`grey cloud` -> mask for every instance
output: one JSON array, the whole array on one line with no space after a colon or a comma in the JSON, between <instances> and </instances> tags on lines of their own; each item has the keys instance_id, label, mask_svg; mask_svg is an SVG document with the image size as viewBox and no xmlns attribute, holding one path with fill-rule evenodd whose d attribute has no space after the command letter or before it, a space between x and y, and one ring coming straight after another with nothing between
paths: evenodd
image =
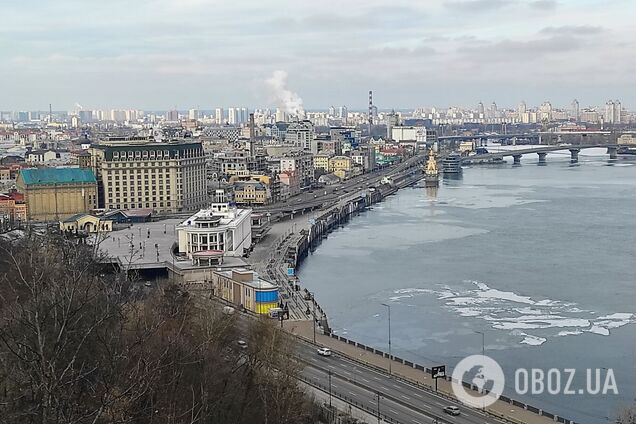
<instances>
[{"instance_id":1,"label":"grey cloud","mask_svg":"<svg viewBox=\"0 0 636 424\"><path fill-rule=\"evenodd\" d=\"M555 0L537 0L529 3L529 7L540 10L553 10L557 8L558 4L559 3Z\"/></svg>"},{"instance_id":2,"label":"grey cloud","mask_svg":"<svg viewBox=\"0 0 636 424\"><path fill-rule=\"evenodd\" d=\"M444 3L445 7L454 11L483 12L500 9L511 5L513 2L506 0L449 0Z\"/></svg>"},{"instance_id":3,"label":"grey cloud","mask_svg":"<svg viewBox=\"0 0 636 424\"><path fill-rule=\"evenodd\" d=\"M526 41L521 41L505 40L500 42L469 46L458 47L457 52L475 59L487 61L512 61L535 60L539 57L542 57L553 54L560 54L579 50L583 45L580 39L566 35L557 35L546 38Z\"/></svg>"},{"instance_id":4,"label":"grey cloud","mask_svg":"<svg viewBox=\"0 0 636 424\"><path fill-rule=\"evenodd\" d=\"M578 26L570 26L548 27L542 29L540 33L544 34L553 35L566 35L579 36L596 35L601 33L605 31L603 27L587 25L582 25Z\"/></svg>"}]
</instances>

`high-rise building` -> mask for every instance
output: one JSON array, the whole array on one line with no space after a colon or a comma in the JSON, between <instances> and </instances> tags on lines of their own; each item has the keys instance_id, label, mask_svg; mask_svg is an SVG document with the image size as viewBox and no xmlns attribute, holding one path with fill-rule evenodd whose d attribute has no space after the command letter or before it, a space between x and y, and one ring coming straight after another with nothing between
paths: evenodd
<instances>
[{"instance_id":1,"label":"high-rise building","mask_svg":"<svg viewBox=\"0 0 636 424\"><path fill-rule=\"evenodd\" d=\"M240 123L246 123L250 120L249 119L248 109L243 107L243 108L240 109Z\"/></svg>"},{"instance_id":2,"label":"high-rise building","mask_svg":"<svg viewBox=\"0 0 636 424\"><path fill-rule=\"evenodd\" d=\"M100 141L89 149L91 156L91 166L97 178L100 208L117 209L149 208L159 212L175 212L199 209L207 205L207 192L205 170L205 155L200 142L171 141L166 143L158 143L151 137L118 137Z\"/></svg>"},{"instance_id":3,"label":"high-rise building","mask_svg":"<svg viewBox=\"0 0 636 424\"><path fill-rule=\"evenodd\" d=\"M525 101L521 101L519 105L518 106L518 112L519 116L526 113L527 111L527 105Z\"/></svg>"},{"instance_id":4,"label":"high-rise building","mask_svg":"<svg viewBox=\"0 0 636 424\"><path fill-rule=\"evenodd\" d=\"M166 113L165 117L166 121L175 122L179 120L179 115L177 110L171 110L167 112Z\"/></svg>"},{"instance_id":5,"label":"high-rise building","mask_svg":"<svg viewBox=\"0 0 636 424\"><path fill-rule=\"evenodd\" d=\"M195 120L195 121L199 119L199 111L196 109L190 109L188 112L188 119L191 120Z\"/></svg>"},{"instance_id":6,"label":"high-rise building","mask_svg":"<svg viewBox=\"0 0 636 424\"><path fill-rule=\"evenodd\" d=\"M348 114L348 110L346 106L340 106L338 109L338 117L341 121L342 119L342 124L345 125L347 124Z\"/></svg>"},{"instance_id":7,"label":"high-rise building","mask_svg":"<svg viewBox=\"0 0 636 424\"><path fill-rule=\"evenodd\" d=\"M328 110L328 116L330 117L334 117L335 115L335 108L334 106L330 106Z\"/></svg>"},{"instance_id":8,"label":"high-rise building","mask_svg":"<svg viewBox=\"0 0 636 424\"><path fill-rule=\"evenodd\" d=\"M232 107L231 107L229 108L228 109L228 123L231 125L236 125L238 120L238 112L236 108Z\"/></svg>"},{"instance_id":9,"label":"high-rise building","mask_svg":"<svg viewBox=\"0 0 636 424\"><path fill-rule=\"evenodd\" d=\"M580 105L578 100L576 99L574 99L572 103L572 116L576 122L579 122L580 120Z\"/></svg>"},{"instance_id":10,"label":"high-rise building","mask_svg":"<svg viewBox=\"0 0 636 424\"><path fill-rule=\"evenodd\" d=\"M225 118L224 109L222 108L216 108L215 113L215 121L217 125L223 125L225 122Z\"/></svg>"},{"instance_id":11,"label":"high-rise building","mask_svg":"<svg viewBox=\"0 0 636 424\"><path fill-rule=\"evenodd\" d=\"M315 138L315 133L313 124L307 120L291 123L287 129L286 136L286 142L302 148L307 151L309 151L313 154L318 154L318 144Z\"/></svg>"},{"instance_id":12,"label":"high-rise building","mask_svg":"<svg viewBox=\"0 0 636 424\"><path fill-rule=\"evenodd\" d=\"M606 103L605 110L605 122L611 124L620 124L622 117L622 106L619 100L614 101L610 100Z\"/></svg>"},{"instance_id":13,"label":"high-rise building","mask_svg":"<svg viewBox=\"0 0 636 424\"><path fill-rule=\"evenodd\" d=\"M478 113L480 118L483 118L485 115L485 108L483 103L481 102L479 102L477 106L477 113Z\"/></svg>"}]
</instances>

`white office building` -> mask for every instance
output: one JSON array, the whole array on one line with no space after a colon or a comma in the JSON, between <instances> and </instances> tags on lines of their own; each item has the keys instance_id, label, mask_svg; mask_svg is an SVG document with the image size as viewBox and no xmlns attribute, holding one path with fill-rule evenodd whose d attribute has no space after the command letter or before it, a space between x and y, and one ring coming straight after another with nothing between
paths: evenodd
<instances>
[{"instance_id":1,"label":"white office building","mask_svg":"<svg viewBox=\"0 0 636 424\"><path fill-rule=\"evenodd\" d=\"M222 253L226 256L242 257L251 246L251 209L239 209L235 207L231 207L226 203L213 203L210 208L201 210L184 221L177 227L179 247L179 253L185 254L191 259L195 253L211 252Z\"/></svg>"}]
</instances>

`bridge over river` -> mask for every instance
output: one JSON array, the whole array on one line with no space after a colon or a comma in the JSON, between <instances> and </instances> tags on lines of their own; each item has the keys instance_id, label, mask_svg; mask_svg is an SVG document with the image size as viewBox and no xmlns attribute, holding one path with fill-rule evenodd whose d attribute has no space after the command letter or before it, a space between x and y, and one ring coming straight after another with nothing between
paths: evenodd
<instances>
[{"instance_id":1,"label":"bridge over river","mask_svg":"<svg viewBox=\"0 0 636 424\"><path fill-rule=\"evenodd\" d=\"M569 150L572 163L577 163L580 151L584 149L595 148L601 147L606 148L610 159L617 159L618 155L618 145L598 144L592 145L575 145L543 146L524 149L494 152L485 154L480 154L462 158L462 164L468 164L483 163L503 160L504 157L512 157L515 165L519 165L523 155L532 154L537 154L539 158L539 164L545 164L547 154L551 152Z\"/></svg>"}]
</instances>

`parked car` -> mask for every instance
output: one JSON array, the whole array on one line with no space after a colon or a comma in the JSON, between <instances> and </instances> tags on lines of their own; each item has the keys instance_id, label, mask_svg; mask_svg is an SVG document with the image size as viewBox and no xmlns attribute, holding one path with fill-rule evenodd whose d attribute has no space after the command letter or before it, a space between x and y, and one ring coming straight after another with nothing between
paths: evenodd
<instances>
[{"instance_id":1,"label":"parked car","mask_svg":"<svg viewBox=\"0 0 636 424\"><path fill-rule=\"evenodd\" d=\"M332 351L328 348L322 347L317 350L318 355L326 357L332 356Z\"/></svg>"},{"instance_id":2,"label":"parked car","mask_svg":"<svg viewBox=\"0 0 636 424\"><path fill-rule=\"evenodd\" d=\"M239 339L237 342L238 345L240 349L247 349L248 347L248 345L246 341Z\"/></svg>"},{"instance_id":3,"label":"parked car","mask_svg":"<svg viewBox=\"0 0 636 424\"><path fill-rule=\"evenodd\" d=\"M457 416L460 415L460 411L458 407L454 406L447 406L444 408L444 412L448 414L453 416Z\"/></svg>"}]
</instances>

